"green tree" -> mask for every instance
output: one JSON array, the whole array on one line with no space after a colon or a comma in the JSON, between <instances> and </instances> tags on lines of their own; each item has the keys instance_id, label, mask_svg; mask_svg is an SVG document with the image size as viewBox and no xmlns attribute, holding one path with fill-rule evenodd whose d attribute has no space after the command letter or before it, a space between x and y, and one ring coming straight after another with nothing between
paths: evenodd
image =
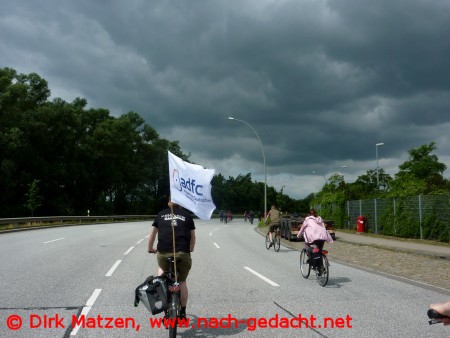
<instances>
[{"instance_id":1,"label":"green tree","mask_svg":"<svg viewBox=\"0 0 450 338\"><path fill-rule=\"evenodd\" d=\"M411 196L415 196L427 193L427 184L426 180L420 179L410 173L405 173L400 176L398 176L391 182L390 186L390 190L387 196L390 197Z\"/></svg>"},{"instance_id":2,"label":"green tree","mask_svg":"<svg viewBox=\"0 0 450 338\"><path fill-rule=\"evenodd\" d=\"M32 218L36 209L40 206L41 206L42 198L39 194L39 180L35 179L28 185L28 191L26 195L26 200L25 207L30 211L31 215Z\"/></svg>"},{"instance_id":3,"label":"green tree","mask_svg":"<svg viewBox=\"0 0 450 338\"><path fill-rule=\"evenodd\" d=\"M392 181L392 177L390 175L385 173L384 169L380 168L378 172L379 190L377 184L377 170L369 170L364 174L358 177L354 183L349 186L352 192L350 199L357 199L370 198L378 196L380 192L388 191L389 186Z\"/></svg>"},{"instance_id":4,"label":"green tree","mask_svg":"<svg viewBox=\"0 0 450 338\"><path fill-rule=\"evenodd\" d=\"M431 142L430 144L420 146L420 147L409 150L409 159L399 166L399 172L395 175L395 179L391 184L391 194L405 196L405 193L416 193L420 194L425 193L427 194L440 189L445 189L446 185L446 181L442 176L447 167L444 163L439 162L438 157L432 153L436 148L435 142Z\"/></svg>"},{"instance_id":5,"label":"green tree","mask_svg":"<svg viewBox=\"0 0 450 338\"><path fill-rule=\"evenodd\" d=\"M410 155L409 159L399 166L400 170L396 176L400 176L408 173L411 174L419 179L427 179L435 175L441 175L446 169L446 165L438 161L438 157L432 153L436 148L435 142L431 142L431 143L427 145L423 145L417 148L414 148L408 151Z\"/></svg>"},{"instance_id":6,"label":"green tree","mask_svg":"<svg viewBox=\"0 0 450 338\"><path fill-rule=\"evenodd\" d=\"M214 176L211 182L212 187L211 192L212 198L217 209L219 210L223 210L227 209L228 205L227 206L228 194L227 183L225 177L221 174L217 174L219 175L214 175Z\"/></svg>"},{"instance_id":7,"label":"green tree","mask_svg":"<svg viewBox=\"0 0 450 338\"><path fill-rule=\"evenodd\" d=\"M334 174L329 177L327 184L324 185L323 190L323 191L328 192L337 192L343 190L345 187L345 183L344 178L342 175L338 174Z\"/></svg>"},{"instance_id":8,"label":"green tree","mask_svg":"<svg viewBox=\"0 0 450 338\"><path fill-rule=\"evenodd\" d=\"M2 207L0 210L0 216L18 215L25 212L24 205L24 197L27 192L27 183L32 180L33 175L29 168L24 165L30 148L30 144L27 132L28 118L31 111L35 110L44 105L50 94L46 81L34 73L28 75L18 74L15 70L8 68L2 68L0 71L0 192L0 204Z\"/></svg>"},{"instance_id":9,"label":"green tree","mask_svg":"<svg viewBox=\"0 0 450 338\"><path fill-rule=\"evenodd\" d=\"M39 179L39 194L42 198L42 203L36 211L45 215L85 213L88 208L93 214L108 213L153 213L166 203L169 192L168 163L167 154L168 150L185 160L189 157L182 152L178 142L161 139L155 129L148 125L136 112L130 112L117 118L110 116L109 111L103 108L86 109L87 101L80 97L70 103L58 98L48 102L49 92L47 82L34 73L28 75L20 74L10 68L2 68L0 72L0 189L1 217L17 217L26 213L29 200L25 200L30 192L29 182Z\"/></svg>"}]
</instances>

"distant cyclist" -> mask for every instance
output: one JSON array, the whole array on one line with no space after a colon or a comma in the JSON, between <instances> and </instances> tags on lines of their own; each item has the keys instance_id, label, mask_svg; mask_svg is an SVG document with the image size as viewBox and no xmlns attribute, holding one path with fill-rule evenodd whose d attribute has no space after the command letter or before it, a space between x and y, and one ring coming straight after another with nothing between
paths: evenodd
<instances>
[{"instance_id":1,"label":"distant cyclist","mask_svg":"<svg viewBox=\"0 0 450 338\"><path fill-rule=\"evenodd\" d=\"M272 205L271 208L266 217L266 222L269 218L270 219L269 230L269 239L270 243L269 248L273 245L273 233L280 225L280 212L276 207L275 205Z\"/></svg>"},{"instance_id":2,"label":"distant cyclist","mask_svg":"<svg viewBox=\"0 0 450 338\"><path fill-rule=\"evenodd\" d=\"M249 220L252 225L253 223L253 222L255 215L253 211L250 211L249 216Z\"/></svg>"}]
</instances>

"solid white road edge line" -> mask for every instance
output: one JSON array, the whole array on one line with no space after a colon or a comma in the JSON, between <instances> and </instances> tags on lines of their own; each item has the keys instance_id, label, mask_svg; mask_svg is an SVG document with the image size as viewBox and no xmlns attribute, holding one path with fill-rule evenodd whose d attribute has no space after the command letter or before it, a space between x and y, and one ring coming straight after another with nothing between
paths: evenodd
<instances>
[{"instance_id":1,"label":"solid white road edge line","mask_svg":"<svg viewBox=\"0 0 450 338\"><path fill-rule=\"evenodd\" d=\"M112 274L113 274L115 270L119 265L122 261L123 260L117 260L116 262L110 269L105 276L108 277L112 276Z\"/></svg>"},{"instance_id":2,"label":"solid white road edge line","mask_svg":"<svg viewBox=\"0 0 450 338\"><path fill-rule=\"evenodd\" d=\"M248 267L244 266L245 269L255 275L263 280L273 286L279 286L279 285L266 277L260 274L254 270Z\"/></svg>"},{"instance_id":3,"label":"solid white road edge line","mask_svg":"<svg viewBox=\"0 0 450 338\"><path fill-rule=\"evenodd\" d=\"M94 291L86 303L86 304L83 308L81 313L80 316L87 316L87 315L94 304L99 295L102 290L103 289L95 289ZM75 336L77 333L80 327L81 326L75 326L72 330L70 334L71 336Z\"/></svg>"}]
</instances>

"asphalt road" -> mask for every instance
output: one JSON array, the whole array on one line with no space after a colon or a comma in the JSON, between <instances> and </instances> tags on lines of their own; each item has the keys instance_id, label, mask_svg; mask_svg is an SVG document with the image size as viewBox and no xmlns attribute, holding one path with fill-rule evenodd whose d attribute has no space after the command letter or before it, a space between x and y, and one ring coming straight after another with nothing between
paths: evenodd
<instances>
[{"instance_id":1,"label":"asphalt road","mask_svg":"<svg viewBox=\"0 0 450 338\"><path fill-rule=\"evenodd\" d=\"M448 336L450 330L440 325L429 326L425 314L430 303L444 301L449 297L440 293L368 272L331 262L329 284L321 288L313 276L303 280L298 267L299 255L297 251L284 247L278 253L265 249L263 237L255 232L252 225L239 220L224 225L217 220L203 221L197 220L197 246L193 255L193 267L188 280L190 293L187 313L190 320L189 327L179 331L179 337L299 337L439 337ZM0 337L166 337L169 333L164 329L152 328L149 321L162 315L152 316L143 305L133 307L134 290L147 276L156 272L156 257L147 253L147 238L150 222L65 227L0 234L0 281ZM86 318L85 327L73 328L70 323L84 314ZM285 328L290 325L298 327Z\"/></svg>"}]
</instances>

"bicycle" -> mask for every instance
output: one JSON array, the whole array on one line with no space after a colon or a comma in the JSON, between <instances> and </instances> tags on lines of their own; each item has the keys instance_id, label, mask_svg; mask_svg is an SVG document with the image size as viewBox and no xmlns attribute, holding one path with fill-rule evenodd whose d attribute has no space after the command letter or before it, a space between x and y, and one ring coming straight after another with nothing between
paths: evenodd
<instances>
[{"instance_id":1,"label":"bicycle","mask_svg":"<svg viewBox=\"0 0 450 338\"><path fill-rule=\"evenodd\" d=\"M167 300L167 308L165 311L165 316L166 326L169 330L169 338L176 338L177 331L178 321L180 317L181 306L180 291L180 284L176 281L175 262L175 257L168 257L167 259L169 263L169 271L162 275L168 291ZM178 263L178 259L176 262Z\"/></svg>"},{"instance_id":2,"label":"bicycle","mask_svg":"<svg viewBox=\"0 0 450 338\"><path fill-rule=\"evenodd\" d=\"M327 284L329 277L329 264L327 256L328 251L319 249L317 243L312 243L310 249L303 248L300 253L300 267L301 273L304 278L309 278L311 270L314 270L320 286L324 286ZM312 260L314 256L314 254L317 255L318 264L313 264Z\"/></svg>"},{"instance_id":3,"label":"bicycle","mask_svg":"<svg viewBox=\"0 0 450 338\"><path fill-rule=\"evenodd\" d=\"M272 242L271 241L270 243L269 231L266 235L265 243L266 245L266 249L269 250L270 248L270 244L272 243L272 245L274 248L275 252L278 252L280 249L281 240L281 236L279 227L277 227L274 231L272 237Z\"/></svg>"},{"instance_id":4,"label":"bicycle","mask_svg":"<svg viewBox=\"0 0 450 338\"><path fill-rule=\"evenodd\" d=\"M169 337L174 338L176 337L177 329L181 315L181 296L180 285L177 280L178 271L177 273L174 265L180 261L172 256L167 258L169 265L168 271L159 276L149 276L145 281L136 288L134 304L136 308L141 300L146 308L154 315L164 312L163 324L169 331ZM155 254L155 252L148 252L150 253Z\"/></svg>"}]
</instances>

